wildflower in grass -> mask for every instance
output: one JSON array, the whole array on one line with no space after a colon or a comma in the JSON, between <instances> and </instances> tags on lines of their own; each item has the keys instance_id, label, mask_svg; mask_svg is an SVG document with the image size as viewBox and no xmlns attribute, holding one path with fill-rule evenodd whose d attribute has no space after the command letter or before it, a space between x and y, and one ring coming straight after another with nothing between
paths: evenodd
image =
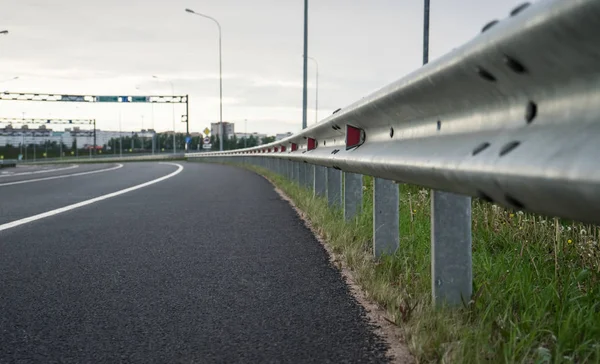
<instances>
[{"instance_id":1,"label":"wildflower in grass","mask_svg":"<svg viewBox=\"0 0 600 364\"><path fill-rule=\"evenodd\" d=\"M519 230L522 230L524 228L520 227L519 226Z\"/></svg>"},{"instance_id":2,"label":"wildflower in grass","mask_svg":"<svg viewBox=\"0 0 600 364\"><path fill-rule=\"evenodd\" d=\"M515 216L514 215L513 213L509 213L511 214L509 215L511 218Z\"/></svg>"},{"instance_id":3,"label":"wildflower in grass","mask_svg":"<svg viewBox=\"0 0 600 364\"><path fill-rule=\"evenodd\" d=\"M524 214L523 211L518 211L517 214L519 215L523 215Z\"/></svg>"},{"instance_id":4,"label":"wildflower in grass","mask_svg":"<svg viewBox=\"0 0 600 364\"><path fill-rule=\"evenodd\" d=\"M580 235L585 235L586 234L586 230L585 229L581 229L580 231Z\"/></svg>"},{"instance_id":5,"label":"wildflower in grass","mask_svg":"<svg viewBox=\"0 0 600 364\"><path fill-rule=\"evenodd\" d=\"M414 211L413 209L413 213L416 213L417 212L416 208Z\"/></svg>"},{"instance_id":6,"label":"wildflower in grass","mask_svg":"<svg viewBox=\"0 0 600 364\"><path fill-rule=\"evenodd\" d=\"M569 243L567 244L572 244L572 240L570 239L569 238L567 242Z\"/></svg>"}]
</instances>

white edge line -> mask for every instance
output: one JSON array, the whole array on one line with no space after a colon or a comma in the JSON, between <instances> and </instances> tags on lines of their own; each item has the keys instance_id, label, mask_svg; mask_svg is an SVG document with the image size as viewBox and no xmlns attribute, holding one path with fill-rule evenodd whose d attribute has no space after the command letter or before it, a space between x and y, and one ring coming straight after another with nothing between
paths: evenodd
<instances>
[{"instance_id":1,"label":"white edge line","mask_svg":"<svg viewBox=\"0 0 600 364\"><path fill-rule=\"evenodd\" d=\"M68 167L58 168L46 170L44 170L29 172L14 173L10 175L4 175L0 176L0 178L5 177L12 177L25 175L29 175L47 173L66 170L77 168L80 166L76 164Z\"/></svg>"},{"instance_id":2,"label":"white edge line","mask_svg":"<svg viewBox=\"0 0 600 364\"><path fill-rule=\"evenodd\" d=\"M20 181L10 182L0 184L0 187L14 185L29 183L57 179L86 175L110 171L118 169L123 167L123 164L118 164L114 167L107 168L105 169L92 171L75 173L73 174L55 176L33 179Z\"/></svg>"},{"instance_id":3,"label":"white edge line","mask_svg":"<svg viewBox=\"0 0 600 364\"><path fill-rule=\"evenodd\" d=\"M158 163L161 164L165 164L177 166L177 170L165 176L134 186L118 191L91 199L46 212L11 222L0 225L0 232L12 228L25 224L49 217L101 201L127 193L136 190L149 186L170 178L180 173L184 168L182 165L174 163Z\"/></svg>"}]
</instances>

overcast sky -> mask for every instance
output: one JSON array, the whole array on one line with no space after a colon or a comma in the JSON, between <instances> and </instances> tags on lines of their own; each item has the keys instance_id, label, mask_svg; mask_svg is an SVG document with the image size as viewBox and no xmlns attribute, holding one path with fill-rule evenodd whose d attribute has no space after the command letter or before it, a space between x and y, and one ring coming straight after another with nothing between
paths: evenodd
<instances>
[{"instance_id":1,"label":"overcast sky","mask_svg":"<svg viewBox=\"0 0 600 364\"><path fill-rule=\"evenodd\" d=\"M176 94L190 94L190 130L199 131L219 118L218 33L216 25L209 20L183 12L186 7L215 17L222 25L223 71L223 120L236 122L236 132L243 132L246 118L247 130L272 134L287 131L295 132L301 128L302 100L303 0L0 0L0 30L7 29L11 33L0 37L0 91L104 95L171 95L169 80L173 82ZM420 67L422 59L423 0L309 0L309 54L319 62L319 121L338 108L343 107ZM431 25L430 58L434 59L475 37L487 22L496 18L505 18L513 7L523 1L511 0L431 0ZM0 101L0 117L20 117L47 118L96 118L100 129L118 130L120 113L123 131L142 129L142 114L145 128L152 127L152 108L150 104L100 104ZM154 126L158 131L172 130L172 105L154 105ZM309 62L309 125L315 121L315 65ZM185 125L179 121L185 107L179 104L175 109L177 131L185 131Z\"/></svg>"}]
</instances>

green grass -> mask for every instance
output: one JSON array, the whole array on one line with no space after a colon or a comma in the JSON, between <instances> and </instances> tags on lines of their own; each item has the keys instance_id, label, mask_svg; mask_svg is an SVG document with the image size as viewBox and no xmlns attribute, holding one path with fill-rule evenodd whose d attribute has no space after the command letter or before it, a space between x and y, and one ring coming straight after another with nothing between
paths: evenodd
<instances>
[{"instance_id":1,"label":"green grass","mask_svg":"<svg viewBox=\"0 0 600 364\"><path fill-rule=\"evenodd\" d=\"M340 210L331 210L323 198L313 198L313 193L281 177L263 169L245 166L266 176L282 189L309 218L313 226L352 271L355 279L369 297L388 312L388 317L404 331L409 348L418 362L482 363L600 363L600 251L597 244L598 232L596 227L519 212L514 212L477 200L473 200L473 258L474 294L472 300L459 309L433 308L431 295L430 250L430 192L415 186L400 185L400 248L397 254L375 261L372 256L372 179L365 176L363 212L352 222L345 222Z\"/></svg>"}]
</instances>

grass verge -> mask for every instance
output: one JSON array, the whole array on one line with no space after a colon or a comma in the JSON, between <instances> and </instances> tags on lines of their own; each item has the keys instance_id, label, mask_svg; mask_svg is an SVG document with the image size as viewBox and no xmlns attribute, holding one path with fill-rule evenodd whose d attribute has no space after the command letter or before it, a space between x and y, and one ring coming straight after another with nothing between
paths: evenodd
<instances>
[{"instance_id":1,"label":"grass verge","mask_svg":"<svg viewBox=\"0 0 600 364\"><path fill-rule=\"evenodd\" d=\"M320 233L332 250L342 258L367 296L387 311L390 319L404 331L409 348L418 362L503 363L600 363L600 256L597 227L507 210L478 200L473 200L473 258L474 294L472 300L458 309L432 308L430 260L430 191L414 186L400 185L400 228L401 246L397 253L377 261L372 258L372 177L364 178L363 211L354 222L345 222L340 210L330 209L323 198L313 198L313 193L270 171L252 166L243 166L271 179L309 218L313 227Z\"/></svg>"}]
</instances>

